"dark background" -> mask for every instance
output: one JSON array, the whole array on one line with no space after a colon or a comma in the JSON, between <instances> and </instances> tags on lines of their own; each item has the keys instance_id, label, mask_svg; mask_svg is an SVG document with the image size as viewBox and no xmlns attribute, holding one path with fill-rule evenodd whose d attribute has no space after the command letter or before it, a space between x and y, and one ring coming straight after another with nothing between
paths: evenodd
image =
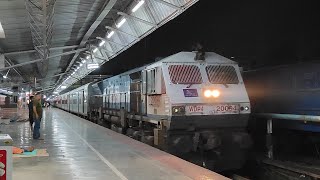
<instances>
[{"instance_id":1,"label":"dark background","mask_svg":"<svg viewBox=\"0 0 320 180\"><path fill-rule=\"evenodd\" d=\"M155 61L155 57L164 57L182 51L191 51L194 44L199 42L203 45L205 50L215 52L229 58L234 57L234 60L247 69L306 61L320 61L320 7L316 1L305 0L305 1L292 0L264 1L237 1L225 0L221 1L207 0L201 0L182 14L133 46L128 50L121 54L92 73L97 74L115 75L130 69Z\"/></svg>"}]
</instances>

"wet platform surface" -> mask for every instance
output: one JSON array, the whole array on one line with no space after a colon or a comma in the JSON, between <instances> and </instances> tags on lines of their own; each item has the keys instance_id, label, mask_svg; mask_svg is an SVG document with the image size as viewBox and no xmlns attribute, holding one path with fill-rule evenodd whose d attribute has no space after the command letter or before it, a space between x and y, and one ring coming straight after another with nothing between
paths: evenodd
<instances>
[{"instance_id":1,"label":"wet platform surface","mask_svg":"<svg viewBox=\"0 0 320 180\"><path fill-rule=\"evenodd\" d=\"M50 157L13 158L13 180L49 180L57 179L62 180L66 179L119 180L184 180L193 179L206 180L213 179L218 180L226 178L218 174L187 162L176 157L117 133L59 109L46 109L41 125L41 136L45 140L33 140L28 122L18 122L7 125L1 125L1 133L7 133L13 138L15 146L20 147L34 146L38 149L42 148L46 148Z\"/></svg>"}]
</instances>

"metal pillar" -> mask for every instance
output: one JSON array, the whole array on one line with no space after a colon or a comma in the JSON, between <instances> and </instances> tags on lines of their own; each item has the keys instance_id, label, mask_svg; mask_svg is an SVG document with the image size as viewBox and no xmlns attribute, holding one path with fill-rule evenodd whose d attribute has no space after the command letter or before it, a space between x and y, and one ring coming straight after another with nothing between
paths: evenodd
<instances>
[{"instance_id":1,"label":"metal pillar","mask_svg":"<svg viewBox=\"0 0 320 180\"><path fill-rule=\"evenodd\" d=\"M267 122L267 128L266 143L267 151L268 149L267 156L268 158L273 159L273 149L272 134L272 130L273 132L272 127L273 127L272 124L272 119L268 119Z\"/></svg>"},{"instance_id":2,"label":"metal pillar","mask_svg":"<svg viewBox=\"0 0 320 180\"><path fill-rule=\"evenodd\" d=\"M35 76L34 79L34 87L36 91L36 83L37 85L36 81L37 83L37 78Z\"/></svg>"}]
</instances>

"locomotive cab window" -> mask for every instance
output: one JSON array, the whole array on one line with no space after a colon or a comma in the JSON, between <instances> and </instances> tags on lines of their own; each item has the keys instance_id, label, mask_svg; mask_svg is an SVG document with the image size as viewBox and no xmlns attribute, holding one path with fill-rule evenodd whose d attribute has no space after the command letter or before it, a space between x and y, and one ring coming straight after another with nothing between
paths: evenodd
<instances>
[{"instance_id":1,"label":"locomotive cab window","mask_svg":"<svg viewBox=\"0 0 320 180\"><path fill-rule=\"evenodd\" d=\"M232 66L227 66L213 65L210 65L206 66L206 72L210 83L215 84L238 84L239 82L239 81L235 68Z\"/></svg>"},{"instance_id":2,"label":"locomotive cab window","mask_svg":"<svg viewBox=\"0 0 320 180\"><path fill-rule=\"evenodd\" d=\"M202 82L202 78L200 70L198 66L192 65L170 65L168 68L171 82L174 84L201 84Z\"/></svg>"}]
</instances>

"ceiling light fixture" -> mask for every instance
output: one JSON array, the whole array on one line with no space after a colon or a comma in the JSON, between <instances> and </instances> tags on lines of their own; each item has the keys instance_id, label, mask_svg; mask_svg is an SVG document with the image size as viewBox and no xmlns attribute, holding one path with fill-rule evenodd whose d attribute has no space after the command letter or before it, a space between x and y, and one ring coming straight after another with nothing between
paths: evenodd
<instances>
[{"instance_id":1,"label":"ceiling light fixture","mask_svg":"<svg viewBox=\"0 0 320 180\"><path fill-rule=\"evenodd\" d=\"M116 23L116 27L119 28L126 22L126 19L124 17L117 25Z\"/></svg>"},{"instance_id":2,"label":"ceiling light fixture","mask_svg":"<svg viewBox=\"0 0 320 180\"><path fill-rule=\"evenodd\" d=\"M99 44L100 47L104 45L105 43L105 41L103 39Z\"/></svg>"},{"instance_id":3,"label":"ceiling light fixture","mask_svg":"<svg viewBox=\"0 0 320 180\"><path fill-rule=\"evenodd\" d=\"M61 86L61 89L66 89L68 87L65 86Z\"/></svg>"},{"instance_id":4,"label":"ceiling light fixture","mask_svg":"<svg viewBox=\"0 0 320 180\"><path fill-rule=\"evenodd\" d=\"M145 1L144 0L140 0L132 10L132 12L135 12L143 5Z\"/></svg>"},{"instance_id":5,"label":"ceiling light fixture","mask_svg":"<svg viewBox=\"0 0 320 180\"><path fill-rule=\"evenodd\" d=\"M87 69L97 69L99 66L100 65L96 63L92 63L87 65Z\"/></svg>"},{"instance_id":6,"label":"ceiling light fixture","mask_svg":"<svg viewBox=\"0 0 320 180\"><path fill-rule=\"evenodd\" d=\"M96 49L93 49L93 53L96 53L98 50L98 48L94 48Z\"/></svg>"},{"instance_id":7,"label":"ceiling light fixture","mask_svg":"<svg viewBox=\"0 0 320 180\"><path fill-rule=\"evenodd\" d=\"M0 21L0 38L5 38L5 35L4 30Z\"/></svg>"},{"instance_id":8,"label":"ceiling light fixture","mask_svg":"<svg viewBox=\"0 0 320 180\"><path fill-rule=\"evenodd\" d=\"M111 31L107 36L107 38L111 38L113 36L114 32L115 31Z\"/></svg>"},{"instance_id":9,"label":"ceiling light fixture","mask_svg":"<svg viewBox=\"0 0 320 180\"><path fill-rule=\"evenodd\" d=\"M7 79L8 77L8 75L10 71L10 68L7 73L4 75L3 76L4 79Z\"/></svg>"}]
</instances>

